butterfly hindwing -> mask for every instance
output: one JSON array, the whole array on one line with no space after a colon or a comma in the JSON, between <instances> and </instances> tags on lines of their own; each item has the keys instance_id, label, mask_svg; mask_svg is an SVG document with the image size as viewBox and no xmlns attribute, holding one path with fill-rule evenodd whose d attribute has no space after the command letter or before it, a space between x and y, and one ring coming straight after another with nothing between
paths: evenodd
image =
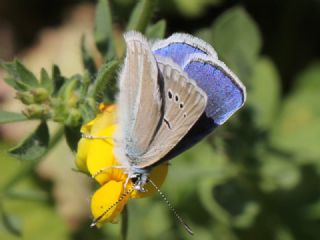
<instances>
[{"instance_id":1,"label":"butterfly hindwing","mask_svg":"<svg viewBox=\"0 0 320 240\"><path fill-rule=\"evenodd\" d=\"M188 57L183 65L183 69L189 76L191 78L196 81L198 86L205 91L208 97L208 100L205 112L208 117L213 119L216 124L221 125L235 112L244 104L246 96L245 87L236 76L228 69L224 63L217 59L211 58L202 54L193 54Z\"/></svg>"},{"instance_id":2,"label":"butterfly hindwing","mask_svg":"<svg viewBox=\"0 0 320 240\"><path fill-rule=\"evenodd\" d=\"M185 58L189 56L188 55L197 53L207 55L213 58L217 58L217 54L213 48L208 44L202 40L191 35L187 34L179 33L175 33L168 38L164 40L160 40L154 43L152 47L152 50L156 56L157 55L170 58L176 63L181 66L184 62Z\"/></svg>"},{"instance_id":3,"label":"butterfly hindwing","mask_svg":"<svg viewBox=\"0 0 320 240\"><path fill-rule=\"evenodd\" d=\"M119 143L115 151L118 159L124 165L134 165L136 162L131 162L143 155L147 151L157 129L157 125L161 118L161 107L162 103L158 83L158 70L155 58L146 39L140 34L136 32L130 32L125 35L125 39L127 46L127 52L123 68L120 74L119 86L120 88L118 99L119 109L118 117L119 125L116 135L116 139Z\"/></svg>"},{"instance_id":4,"label":"butterfly hindwing","mask_svg":"<svg viewBox=\"0 0 320 240\"><path fill-rule=\"evenodd\" d=\"M157 62L163 80L164 86L162 96L163 96L164 112L161 124L151 144L148 152L141 158L138 166L141 168L147 167L158 161L170 151L187 133L204 111L206 105L207 99L205 92L200 89L193 80L192 80L185 74L181 68L170 59L156 56Z\"/></svg>"}]
</instances>

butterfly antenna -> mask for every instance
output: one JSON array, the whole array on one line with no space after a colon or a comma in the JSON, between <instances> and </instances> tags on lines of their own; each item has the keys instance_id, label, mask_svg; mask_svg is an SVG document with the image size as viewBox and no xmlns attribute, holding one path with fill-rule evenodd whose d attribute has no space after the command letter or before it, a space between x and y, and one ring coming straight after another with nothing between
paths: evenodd
<instances>
[{"instance_id":1,"label":"butterfly antenna","mask_svg":"<svg viewBox=\"0 0 320 240\"><path fill-rule=\"evenodd\" d=\"M93 221L90 226L91 228L96 226L97 223L102 219L105 214L109 212L112 208L116 207L124 198L134 190L134 188L132 187L122 194L121 195L118 200L114 203L108 208L99 216L95 219Z\"/></svg>"},{"instance_id":2,"label":"butterfly antenna","mask_svg":"<svg viewBox=\"0 0 320 240\"><path fill-rule=\"evenodd\" d=\"M171 204L164 193L160 190L158 186L150 179L147 180L153 185L153 186L157 191L163 199L167 205L179 222L183 225L185 229L190 235L194 235L194 232L192 230L180 216L175 209Z\"/></svg>"}]
</instances>

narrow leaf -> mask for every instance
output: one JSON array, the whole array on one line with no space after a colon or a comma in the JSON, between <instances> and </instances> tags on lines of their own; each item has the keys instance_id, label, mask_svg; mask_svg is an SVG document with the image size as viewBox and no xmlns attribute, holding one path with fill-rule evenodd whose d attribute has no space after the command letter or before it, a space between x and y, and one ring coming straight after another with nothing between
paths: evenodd
<instances>
[{"instance_id":1,"label":"narrow leaf","mask_svg":"<svg viewBox=\"0 0 320 240\"><path fill-rule=\"evenodd\" d=\"M90 76L94 76L97 70L93 58L88 51L85 45L85 36L82 36L81 41L81 45L82 61L84 68L89 72Z\"/></svg>"},{"instance_id":2,"label":"narrow leaf","mask_svg":"<svg viewBox=\"0 0 320 240\"><path fill-rule=\"evenodd\" d=\"M64 78L61 74L59 67L57 65L53 65L52 70L52 78L54 87L53 91L53 95L56 95L59 91L63 84L65 79Z\"/></svg>"},{"instance_id":3,"label":"narrow leaf","mask_svg":"<svg viewBox=\"0 0 320 240\"><path fill-rule=\"evenodd\" d=\"M13 156L21 160L35 160L41 157L46 151L48 147L49 143L49 132L48 127L46 122L41 122L41 123L34 132L17 146L9 150L9 153Z\"/></svg>"},{"instance_id":4,"label":"narrow leaf","mask_svg":"<svg viewBox=\"0 0 320 240\"><path fill-rule=\"evenodd\" d=\"M164 38L166 29L166 21L162 19L154 24L149 26L148 27L146 31L146 35L148 39L160 39Z\"/></svg>"},{"instance_id":5,"label":"narrow leaf","mask_svg":"<svg viewBox=\"0 0 320 240\"><path fill-rule=\"evenodd\" d=\"M141 32L144 33L153 14L156 3L156 1L154 0L140 0L135 7L130 17L129 22L127 26L127 31L132 30L136 30Z\"/></svg>"},{"instance_id":6,"label":"narrow leaf","mask_svg":"<svg viewBox=\"0 0 320 240\"><path fill-rule=\"evenodd\" d=\"M116 88L115 77L116 71L118 68L119 62L115 60L114 61L108 62L108 63L101 66L97 75L94 85L92 89L91 96L97 101L102 100L103 96L107 96L110 100L114 100L114 96L116 92L117 86Z\"/></svg>"},{"instance_id":7,"label":"narrow leaf","mask_svg":"<svg viewBox=\"0 0 320 240\"><path fill-rule=\"evenodd\" d=\"M9 232L13 235L20 237L22 234L22 228L20 218L19 220L16 216L10 215L2 211L1 216L1 220L3 224L3 225L6 229Z\"/></svg>"},{"instance_id":8,"label":"narrow leaf","mask_svg":"<svg viewBox=\"0 0 320 240\"><path fill-rule=\"evenodd\" d=\"M65 135L67 143L70 148L73 152L76 152L77 150L77 146L79 141L81 137L81 133L80 130L81 126L75 127L70 127L66 126L65 129Z\"/></svg>"},{"instance_id":9,"label":"narrow leaf","mask_svg":"<svg viewBox=\"0 0 320 240\"><path fill-rule=\"evenodd\" d=\"M12 112L0 111L0 124L7 123L23 121L29 120L28 119L25 115L18 113Z\"/></svg>"},{"instance_id":10,"label":"narrow leaf","mask_svg":"<svg viewBox=\"0 0 320 240\"><path fill-rule=\"evenodd\" d=\"M11 86L17 90L28 90L32 88L37 87L39 84L36 78L32 72L27 69L24 65L17 60L14 61L10 63L2 63L1 66L6 70L8 75L5 80Z\"/></svg>"},{"instance_id":11,"label":"narrow leaf","mask_svg":"<svg viewBox=\"0 0 320 240\"><path fill-rule=\"evenodd\" d=\"M53 91L54 86L53 85L53 81L49 76L48 72L43 68L41 70L40 82L41 86L47 90L48 90L48 91L50 95Z\"/></svg>"},{"instance_id":12,"label":"narrow leaf","mask_svg":"<svg viewBox=\"0 0 320 240\"><path fill-rule=\"evenodd\" d=\"M112 26L112 18L110 8L109 1L105 0L99 0L99 1L96 7L95 27L94 30L94 37L96 44L97 47L102 55L107 57L107 59L112 59L116 55L115 52L115 48L113 39Z\"/></svg>"}]
</instances>

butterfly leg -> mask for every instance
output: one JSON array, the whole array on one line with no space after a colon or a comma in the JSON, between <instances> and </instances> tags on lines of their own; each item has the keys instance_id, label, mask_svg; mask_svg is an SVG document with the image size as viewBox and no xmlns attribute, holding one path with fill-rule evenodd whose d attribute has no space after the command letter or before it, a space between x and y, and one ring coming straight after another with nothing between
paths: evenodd
<instances>
[{"instance_id":1,"label":"butterfly leg","mask_svg":"<svg viewBox=\"0 0 320 240\"><path fill-rule=\"evenodd\" d=\"M109 170L110 169L114 168L117 169L122 169L125 167L119 166L112 166L104 168L103 168L99 170L92 175L92 178L94 178L100 174Z\"/></svg>"},{"instance_id":2,"label":"butterfly leg","mask_svg":"<svg viewBox=\"0 0 320 240\"><path fill-rule=\"evenodd\" d=\"M110 139L114 140L114 138L110 136L95 136L88 134L84 133L83 132L81 137L87 139Z\"/></svg>"}]
</instances>

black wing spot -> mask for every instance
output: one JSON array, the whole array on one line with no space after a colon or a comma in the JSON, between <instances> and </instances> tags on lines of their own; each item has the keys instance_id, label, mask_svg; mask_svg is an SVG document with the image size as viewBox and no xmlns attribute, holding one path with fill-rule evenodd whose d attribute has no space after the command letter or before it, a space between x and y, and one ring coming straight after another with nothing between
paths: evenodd
<instances>
[{"instance_id":1,"label":"black wing spot","mask_svg":"<svg viewBox=\"0 0 320 240\"><path fill-rule=\"evenodd\" d=\"M183 117L186 118L187 114L185 113L184 112Z\"/></svg>"},{"instance_id":2,"label":"black wing spot","mask_svg":"<svg viewBox=\"0 0 320 240\"><path fill-rule=\"evenodd\" d=\"M178 102L179 100L179 96L177 95L175 95L175 101Z\"/></svg>"},{"instance_id":3,"label":"black wing spot","mask_svg":"<svg viewBox=\"0 0 320 240\"><path fill-rule=\"evenodd\" d=\"M171 99L173 98L173 95L171 90L169 88L168 93L168 98Z\"/></svg>"},{"instance_id":4,"label":"black wing spot","mask_svg":"<svg viewBox=\"0 0 320 240\"><path fill-rule=\"evenodd\" d=\"M164 117L164 121L169 129L172 129L171 126L170 122L165 118Z\"/></svg>"},{"instance_id":5,"label":"black wing spot","mask_svg":"<svg viewBox=\"0 0 320 240\"><path fill-rule=\"evenodd\" d=\"M182 101L179 105L179 106L181 110L184 106L184 103Z\"/></svg>"}]
</instances>

